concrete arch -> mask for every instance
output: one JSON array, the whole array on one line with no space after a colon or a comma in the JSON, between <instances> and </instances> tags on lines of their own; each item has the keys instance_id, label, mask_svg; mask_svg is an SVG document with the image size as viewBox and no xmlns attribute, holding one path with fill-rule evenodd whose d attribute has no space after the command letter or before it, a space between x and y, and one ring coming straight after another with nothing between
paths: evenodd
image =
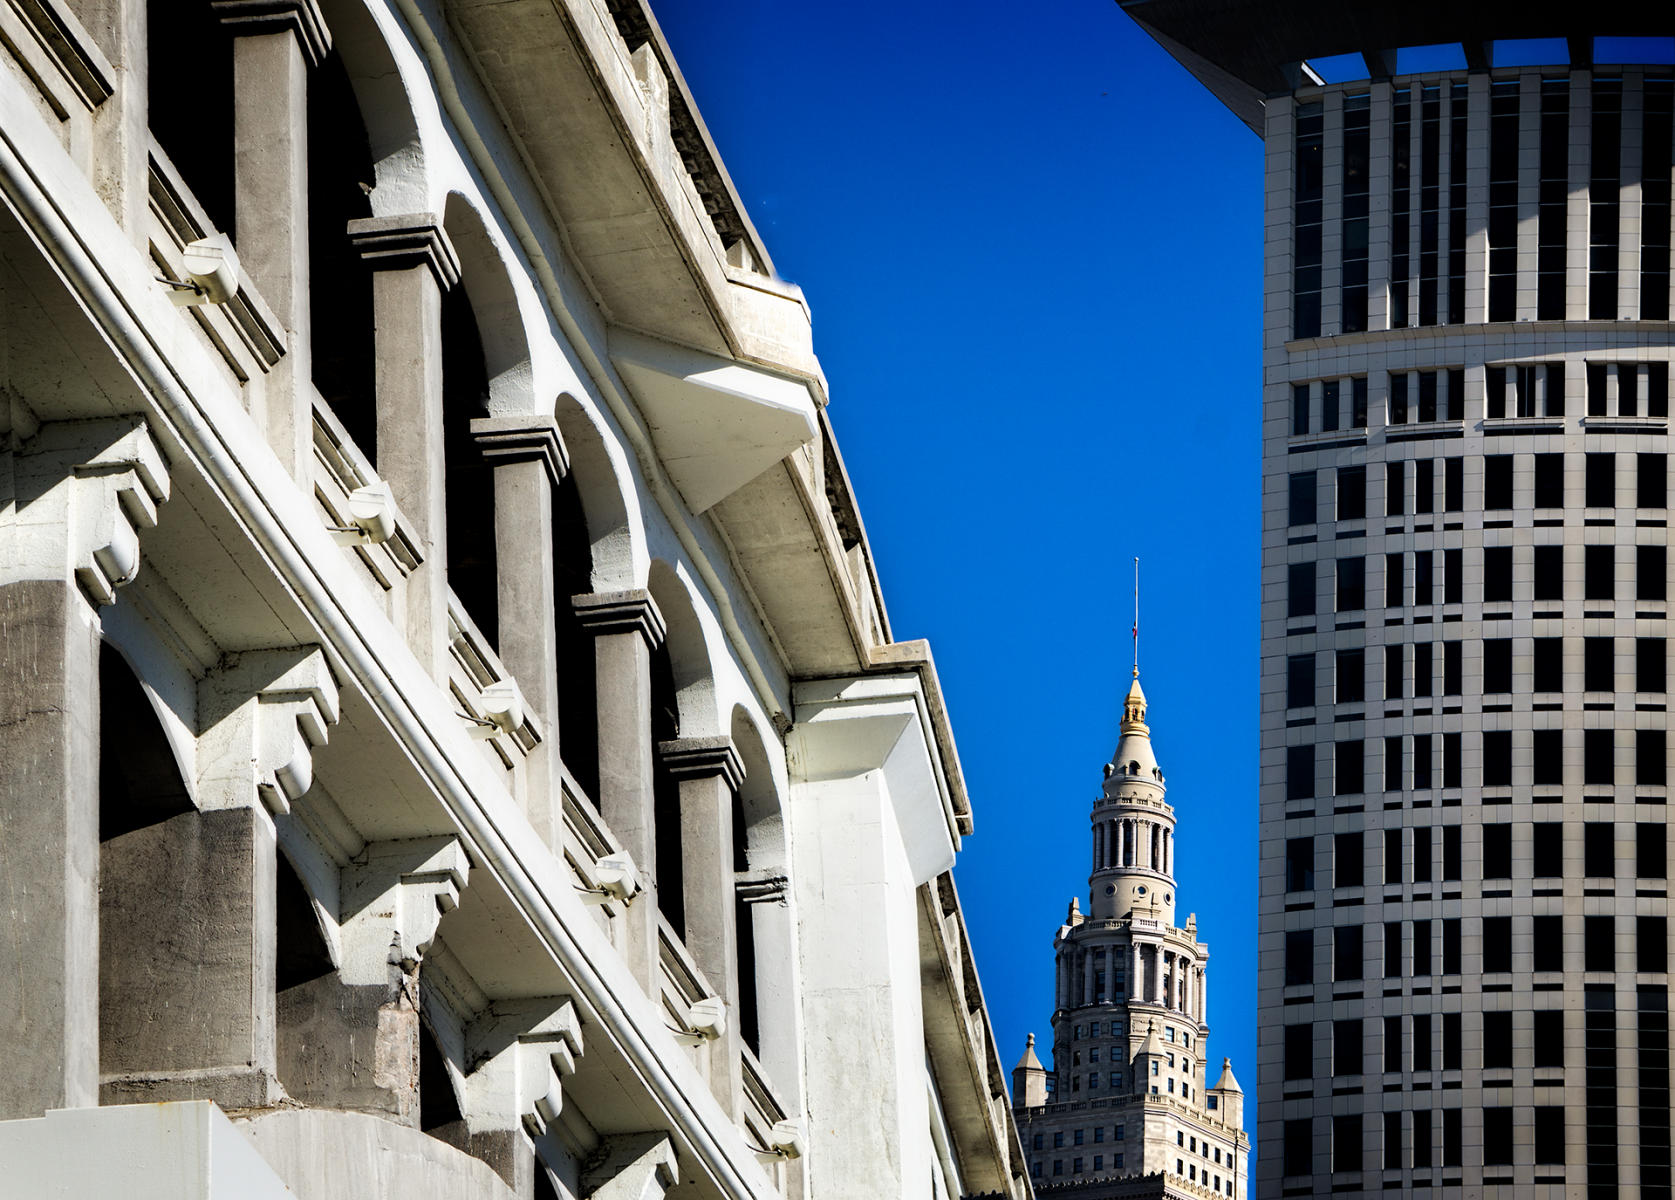
<instances>
[{"instance_id":1,"label":"concrete arch","mask_svg":"<svg viewBox=\"0 0 1675 1200\"><path fill-rule=\"evenodd\" d=\"M646 586L663 617L667 630L667 647L679 718L679 730L682 737L713 737L722 733L713 667L705 632L690 584L675 567L658 558L651 563Z\"/></svg>"},{"instance_id":2,"label":"concrete arch","mask_svg":"<svg viewBox=\"0 0 1675 1200\"><path fill-rule=\"evenodd\" d=\"M485 221L468 199L456 191L445 199L443 226L460 260L461 283L475 317L488 385L488 410L493 416L536 412L530 347L512 278Z\"/></svg>"},{"instance_id":3,"label":"concrete arch","mask_svg":"<svg viewBox=\"0 0 1675 1200\"><path fill-rule=\"evenodd\" d=\"M196 702L189 675L176 680L158 679L145 669L146 645L126 635L139 622L131 608L120 603L123 598L119 593L119 605L110 611L101 643L100 668L102 676L113 669L124 672L149 706L149 714L126 713L126 726L133 729L136 717L142 727L148 716L162 732L162 749L171 761L181 787L196 802L194 783L197 775ZM155 747L146 746L145 754L154 761L150 770L163 771L165 766ZM121 703L102 689L101 708Z\"/></svg>"},{"instance_id":4,"label":"concrete arch","mask_svg":"<svg viewBox=\"0 0 1675 1200\"><path fill-rule=\"evenodd\" d=\"M337 53L342 57L367 133L375 174L369 198L375 216L401 216L428 211L431 191L428 171L414 106L392 48L363 0L322 0L321 7Z\"/></svg>"},{"instance_id":5,"label":"concrete arch","mask_svg":"<svg viewBox=\"0 0 1675 1200\"><path fill-rule=\"evenodd\" d=\"M734 705L730 717L729 732L746 774L739 790L743 837L748 869L783 868L788 858L783 801L776 784L767 747L768 741L743 705Z\"/></svg>"},{"instance_id":6,"label":"concrete arch","mask_svg":"<svg viewBox=\"0 0 1675 1200\"><path fill-rule=\"evenodd\" d=\"M588 569L592 590L604 593L640 587L649 570L649 557L642 534L638 499L628 482L630 473L619 443L602 431L592 412L570 392L563 392L554 402L554 415L570 459L570 479L574 481L586 526L591 560Z\"/></svg>"}]
</instances>

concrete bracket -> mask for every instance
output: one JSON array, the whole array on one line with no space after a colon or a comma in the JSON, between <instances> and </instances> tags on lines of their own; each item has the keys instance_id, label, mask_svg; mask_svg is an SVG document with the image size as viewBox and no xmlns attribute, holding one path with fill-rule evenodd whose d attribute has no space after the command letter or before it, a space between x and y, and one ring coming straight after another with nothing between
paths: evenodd
<instances>
[{"instance_id":1,"label":"concrete bracket","mask_svg":"<svg viewBox=\"0 0 1675 1200\"><path fill-rule=\"evenodd\" d=\"M63 578L67 566L89 599L100 607L114 602L116 589L132 581L140 570L140 533L156 526L159 506L169 498L170 486L165 459L140 416L81 422L52 422L32 428L24 408L8 413L11 438L15 443L13 511L6 522L9 545L0 543L0 582L29 578Z\"/></svg>"},{"instance_id":2,"label":"concrete bracket","mask_svg":"<svg viewBox=\"0 0 1675 1200\"><path fill-rule=\"evenodd\" d=\"M273 815L288 814L291 802L305 794L313 782L313 749L326 743L330 726L339 721L339 692L323 653L317 646L242 652L231 656L199 684L200 744L199 808L212 809L253 805L257 799Z\"/></svg>"},{"instance_id":3,"label":"concrete bracket","mask_svg":"<svg viewBox=\"0 0 1675 1200\"><path fill-rule=\"evenodd\" d=\"M569 997L556 996L494 1002L466 1031L468 1120L473 1127L504 1129L522 1124L534 1138L543 1136L562 1109L562 1080L575 1072L582 1045L579 1019Z\"/></svg>"},{"instance_id":4,"label":"concrete bracket","mask_svg":"<svg viewBox=\"0 0 1675 1200\"><path fill-rule=\"evenodd\" d=\"M406 973L414 972L435 938L442 918L457 906L469 872L469 861L458 839L450 835L370 843L342 873L341 922L344 938L342 977L347 984L388 983L391 965Z\"/></svg>"},{"instance_id":5,"label":"concrete bracket","mask_svg":"<svg viewBox=\"0 0 1675 1200\"><path fill-rule=\"evenodd\" d=\"M641 588L624 591L578 595L573 598L574 609L580 624L597 636L638 631L653 651L663 644L667 631L666 624L649 591Z\"/></svg>"},{"instance_id":6,"label":"concrete bracket","mask_svg":"<svg viewBox=\"0 0 1675 1200\"><path fill-rule=\"evenodd\" d=\"M256 36L289 31L295 36L306 60L311 67L318 66L332 47L331 35L316 0L212 0L212 8L222 24L235 36Z\"/></svg>"},{"instance_id":7,"label":"concrete bracket","mask_svg":"<svg viewBox=\"0 0 1675 1200\"><path fill-rule=\"evenodd\" d=\"M745 769L730 737L724 735L715 737L699 737L681 738L659 743L657 748L659 756L672 777L678 780L722 777L732 791L737 791L744 779Z\"/></svg>"},{"instance_id":8,"label":"concrete bracket","mask_svg":"<svg viewBox=\"0 0 1675 1200\"><path fill-rule=\"evenodd\" d=\"M580 1179L582 1195L590 1200L660 1200L677 1180L677 1161L669 1137L656 1131L619 1135L604 1140L584 1167Z\"/></svg>"},{"instance_id":9,"label":"concrete bracket","mask_svg":"<svg viewBox=\"0 0 1675 1200\"><path fill-rule=\"evenodd\" d=\"M533 461L542 464L552 486L556 488L569 473L570 463L567 450L554 417L543 414L520 415L476 418L470 422L471 434L484 460L492 467L511 463Z\"/></svg>"},{"instance_id":10,"label":"concrete bracket","mask_svg":"<svg viewBox=\"0 0 1675 1200\"><path fill-rule=\"evenodd\" d=\"M440 288L445 291L460 283L461 269L457 254L443 229L441 218L432 213L352 219L348 224L347 232L351 243L372 270L404 270L423 265L430 270Z\"/></svg>"}]
</instances>

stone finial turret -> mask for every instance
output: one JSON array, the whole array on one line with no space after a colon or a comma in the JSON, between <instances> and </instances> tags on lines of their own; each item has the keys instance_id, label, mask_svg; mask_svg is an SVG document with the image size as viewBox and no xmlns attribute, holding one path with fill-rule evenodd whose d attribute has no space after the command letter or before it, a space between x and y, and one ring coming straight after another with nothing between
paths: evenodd
<instances>
[{"instance_id":1,"label":"stone finial turret","mask_svg":"<svg viewBox=\"0 0 1675 1200\"><path fill-rule=\"evenodd\" d=\"M1035 1053L1035 1034L1029 1033L1027 1039L1025 1051L1012 1072L1013 1099L1014 1107L1028 1108L1044 1106L1047 1101L1047 1071Z\"/></svg>"},{"instance_id":2,"label":"stone finial turret","mask_svg":"<svg viewBox=\"0 0 1675 1200\"><path fill-rule=\"evenodd\" d=\"M1243 1092L1231 1069L1230 1059L1224 1057L1222 1071L1214 1087L1210 1089L1210 1095L1215 1097L1222 1121L1230 1125L1241 1128L1243 1124Z\"/></svg>"}]
</instances>

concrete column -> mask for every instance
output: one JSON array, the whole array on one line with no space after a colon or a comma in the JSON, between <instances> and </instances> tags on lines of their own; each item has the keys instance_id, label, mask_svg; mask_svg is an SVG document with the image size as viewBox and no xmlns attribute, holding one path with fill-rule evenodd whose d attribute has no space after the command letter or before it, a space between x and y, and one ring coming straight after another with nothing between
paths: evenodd
<instances>
[{"instance_id":1,"label":"concrete column","mask_svg":"<svg viewBox=\"0 0 1675 1200\"><path fill-rule=\"evenodd\" d=\"M646 890L628 909L629 932L624 954L650 997L658 996L659 951L655 819L651 725L650 654L666 637L666 626L649 592L636 590L578 596L572 600L580 623L594 635L598 693L597 712L600 809L606 823L641 869Z\"/></svg>"},{"instance_id":2,"label":"concrete column","mask_svg":"<svg viewBox=\"0 0 1675 1200\"><path fill-rule=\"evenodd\" d=\"M1084 950L1081 955L1082 973L1082 1005L1091 1006L1095 1001L1095 978L1090 951Z\"/></svg>"},{"instance_id":3,"label":"concrete column","mask_svg":"<svg viewBox=\"0 0 1675 1200\"><path fill-rule=\"evenodd\" d=\"M92 179L95 188L114 217L137 246L145 246L149 196L148 61L147 4L142 0L73 0L69 6L111 66L113 91L93 113Z\"/></svg>"},{"instance_id":4,"label":"concrete column","mask_svg":"<svg viewBox=\"0 0 1675 1200\"><path fill-rule=\"evenodd\" d=\"M738 951L735 918L734 797L745 776L743 766L729 736L706 738L683 738L661 743L657 749L672 776L678 781L687 948L701 971L727 1004L730 1016L722 1036L708 1043L711 1093L736 1120L742 1115L742 1079L740 1065Z\"/></svg>"},{"instance_id":5,"label":"concrete column","mask_svg":"<svg viewBox=\"0 0 1675 1200\"><path fill-rule=\"evenodd\" d=\"M1133 943L1130 948L1131 966L1128 993L1130 997L1137 1000L1142 998L1144 994L1142 989L1143 977L1143 962L1141 948L1138 943Z\"/></svg>"},{"instance_id":6,"label":"concrete column","mask_svg":"<svg viewBox=\"0 0 1675 1200\"><path fill-rule=\"evenodd\" d=\"M1154 967L1155 965L1153 999L1156 1004L1167 1005L1167 957L1162 945L1153 948Z\"/></svg>"},{"instance_id":7,"label":"concrete column","mask_svg":"<svg viewBox=\"0 0 1675 1200\"><path fill-rule=\"evenodd\" d=\"M445 679L448 641L447 627L446 534L442 397L441 296L460 279L458 260L437 215L421 214L350 221L349 238L374 272L375 382L378 472L391 486L398 506L413 525L423 563L406 580L405 632L410 647L435 680Z\"/></svg>"},{"instance_id":8,"label":"concrete column","mask_svg":"<svg viewBox=\"0 0 1675 1200\"><path fill-rule=\"evenodd\" d=\"M0 1073L0 1119L35 1118L50 1109L94 1106L98 1103L99 989L99 808L99 621L96 613L68 581L22 580L0 584L0 774L0 876L10 897L8 935L0 944L0 1042L9 1048L6 1071Z\"/></svg>"},{"instance_id":9,"label":"concrete column","mask_svg":"<svg viewBox=\"0 0 1675 1200\"><path fill-rule=\"evenodd\" d=\"M0 945L0 1044L8 1048L7 1070L0 1074L0 1119L38 1117L48 1109L97 1105L99 1078L99 606L109 603L140 568L140 532L151 527L170 489L161 454L138 418L24 426L22 407L5 404L6 432L0 435L0 830L0 874L12 923Z\"/></svg>"},{"instance_id":10,"label":"concrete column","mask_svg":"<svg viewBox=\"0 0 1675 1200\"><path fill-rule=\"evenodd\" d=\"M277 844L273 824L251 793L249 806L188 813L106 840L100 853L100 1100L113 1104L208 1098L226 1109L266 1107L280 1098L275 1050Z\"/></svg>"},{"instance_id":11,"label":"concrete column","mask_svg":"<svg viewBox=\"0 0 1675 1200\"><path fill-rule=\"evenodd\" d=\"M560 845L562 822L556 610L556 582L552 532L552 495L568 471L568 458L555 421L550 415L477 418L470 423L473 436L494 476L499 656L542 721L545 738L527 760L528 815L534 828L556 852Z\"/></svg>"},{"instance_id":12,"label":"concrete column","mask_svg":"<svg viewBox=\"0 0 1675 1200\"><path fill-rule=\"evenodd\" d=\"M330 36L315 0L212 0L215 12L234 37L235 241L241 264L285 328L288 352L261 384L261 402L270 444L294 478L305 484L312 469L312 408L307 151L308 143L307 70L320 62L330 47Z\"/></svg>"}]
</instances>

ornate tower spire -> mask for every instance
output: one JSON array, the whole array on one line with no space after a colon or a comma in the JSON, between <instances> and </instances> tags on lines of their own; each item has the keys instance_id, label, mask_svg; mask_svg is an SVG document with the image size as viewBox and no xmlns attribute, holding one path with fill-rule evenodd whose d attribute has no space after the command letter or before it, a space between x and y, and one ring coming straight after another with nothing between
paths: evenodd
<instances>
[{"instance_id":1,"label":"ornate tower spire","mask_svg":"<svg viewBox=\"0 0 1675 1200\"><path fill-rule=\"evenodd\" d=\"M1104 785L1092 811L1093 869L1090 879L1090 913L1097 919L1119 918L1131 914L1174 923L1173 835L1176 817L1165 799L1165 778L1155 758L1147 718L1148 703L1135 666L1133 681L1124 699L1117 746L1105 772Z\"/></svg>"}]
</instances>

